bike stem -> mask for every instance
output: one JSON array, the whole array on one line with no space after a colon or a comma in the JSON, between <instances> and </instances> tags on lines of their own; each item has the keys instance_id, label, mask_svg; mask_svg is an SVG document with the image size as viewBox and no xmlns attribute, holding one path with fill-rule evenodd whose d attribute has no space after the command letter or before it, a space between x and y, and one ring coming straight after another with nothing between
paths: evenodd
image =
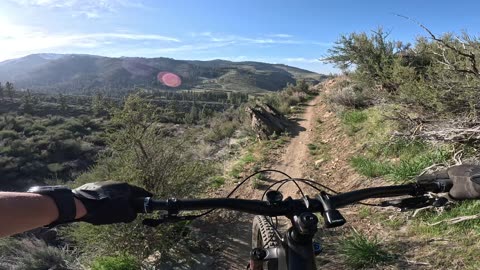
<instances>
[{"instance_id":1,"label":"bike stem","mask_svg":"<svg viewBox=\"0 0 480 270\"><path fill-rule=\"evenodd\" d=\"M292 223L293 226L287 231L286 238L286 245L285 249L287 258L288 270L295 270L299 269L312 270L316 269L315 262L315 253L313 247L313 238L317 232L318 220L317 216L310 212L306 212L297 216L293 216Z\"/></svg>"}]
</instances>

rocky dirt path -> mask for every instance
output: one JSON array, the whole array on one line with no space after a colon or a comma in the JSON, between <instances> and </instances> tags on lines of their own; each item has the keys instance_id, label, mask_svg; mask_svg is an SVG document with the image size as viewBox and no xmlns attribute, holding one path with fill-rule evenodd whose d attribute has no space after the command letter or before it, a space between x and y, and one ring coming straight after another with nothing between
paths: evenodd
<instances>
[{"instance_id":1,"label":"rocky dirt path","mask_svg":"<svg viewBox=\"0 0 480 270\"><path fill-rule=\"evenodd\" d=\"M215 240L222 243L222 247L220 251L220 257L216 260L215 269L222 269L245 270L248 262L251 240L251 224L253 216L248 214L228 212L223 212L221 217L222 221L216 229L219 236ZM296 125L291 131L292 137L290 142L284 147L279 159L268 167L279 170L288 174L292 177L301 177L306 176L304 172L309 159L309 153L307 145L313 137L316 115L321 97L318 96L307 104L304 113L299 118L295 119ZM263 190L254 189L248 184L239 191L240 197L245 198L257 199L261 197ZM287 185L282 190L285 196L295 196L296 187ZM268 178L275 179L279 179L283 176L273 174Z\"/></svg>"},{"instance_id":2,"label":"rocky dirt path","mask_svg":"<svg viewBox=\"0 0 480 270\"><path fill-rule=\"evenodd\" d=\"M304 114L301 117L296 119L297 125L292 131L294 137L291 140L289 144L285 147L281 157L272 167L276 169L284 172L291 176L291 177L300 178L305 176L305 169L310 157L309 150L307 146L311 142L314 137L315 120L318 115L321 96L317 96L307 104Z\"/></svg>"}]
</instances>

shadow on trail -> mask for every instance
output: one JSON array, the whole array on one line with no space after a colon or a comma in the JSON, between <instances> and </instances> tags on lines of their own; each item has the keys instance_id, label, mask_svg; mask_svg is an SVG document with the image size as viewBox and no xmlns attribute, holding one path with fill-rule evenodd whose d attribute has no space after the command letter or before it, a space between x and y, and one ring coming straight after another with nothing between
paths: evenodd
<instances>
[{"instance_id":1,"label":"shadow on trail","mask_svg":"<svg viewBox=\"0 0 480 270\"><path fill-rule=\"evenodd\" d=\"M203 234L209 243L213 243L215 245L214 249L221 252L223 256L216 256L214 262L213 269L220 269L245 270L249 260L249 256L251 249L251 235L253 215L238 212L228 211L220 211L222 212L218 215L213 216L207 220L197 222L196 227L200 227Z\"/></svg>"},{"instance_id":2,"label":"shadow on trail","mask_svg":"<svg viewBox=\"0 0 480 270\"><path fill-rule=\"evenodd\" d=\"M300 118L293 118L289 119L291 124L290 125L289 129L288 127L288 132L291 138L298 136L301 132L306 131L306 129L300 125L300 122L306 121L306 119Z\"/></svg>"}]
</instances>

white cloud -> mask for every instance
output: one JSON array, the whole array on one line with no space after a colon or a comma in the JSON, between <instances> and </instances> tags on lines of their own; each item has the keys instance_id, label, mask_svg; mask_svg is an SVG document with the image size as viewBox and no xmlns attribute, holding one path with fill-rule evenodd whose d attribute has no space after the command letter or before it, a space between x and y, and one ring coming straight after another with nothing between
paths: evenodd
<instances>
[{"instance_id":1,"label":"white cloud","mask_svg":"<svg viewBox=\"0 0 480 270\"><path fill-rule=\"evenodd\" d=\"M278 34L272 34L268 35L271 37L280 38L293 38L293 35L288 34L284 34L280 33Z\"/></svg>"},{"instance_id":2,"label":"white cloud","mask_svg":"<svg viewBox=\"0 0 480 270\"><path fill-rule=\"evenodd\" d=\"M201 60L207 60L220 59L238 62L245 61L251 61L271 63L278 64L282 63L305 64L321 64L322 62L315 58L308 58L298 57L294 58L274 57L255 57L240 55L242 56L218 56L202 58Z\"/></svg>"},{"instance_id":3,"label":"white cloud","mask_svg":"<svg viewBox=\"0 0 480 270\"><path fill-rule=\"evenodd\" d=\"M313 58L309 58L297 57L295 58L283 58L282 60L286 62L306 63L316 63L320 62L319 59Z\"/></svg>"},{"instance_id":4,"label":"white cloud","mask_svg":"<svg viewBox=\"0 0 480 270\"><path fill-rule=\"evenodd\" d=\"M74 5L77 1L71 0L19 0L13 1L15 0L11 0L9 1L14 2L21 5L28 6L39 6L54 7L58 8L65 7L70 7Z\"/></svg>"},{"instance_id":5,"label":"white cloud","mask_svg":"<svg viewBox=\"0 0 480 270\"><path fill-rule=\"evenodd\" d=\"M145 7L141 0L9 0L9 1L22 6L29 7L39 7L57 9L65 9L70 11L74 14L84 16L88 18L99 18L104 13L109 13L114 12L121 8L141 8Z\"/></svg>"},{"instance_id":6,"label":"white cloud","mask_svg":"<svg viewBox=\"0 0 480 270\"><path fill-rule=\"evenodd\" d=\"M146 55L151 55L160 56L163 54L167 54L184 52L188 52L192 54L208 51L217 48L226 47L233 44L230 42L224 42L222 43L212 43L190 44L185 44L171 47L155 48L136 49L132 52L136 54L131 56Z\"/></svg>"},{"instance_id":7,"label":"white cloud","mask_svg":"<svg viewBox=\"0 0 480 270\"><path fill-rule=\"evenodd\" d=\"M50 33L39 28L16 25L4 20L0 20L0 48L0 60L17 57L27 54L33 53L54 51L60 49L90 48L90 49L117 43L121 41L152 41L166 43L180 43L179 39L172 37L155 34L121 33L80 33L66 34Z\"/></svg>"},{"instance_id":8,"label":"white cloud","mask_svg":"<svg viewBox=\"0 0 480 270\"><path fill-rule=\"evenodd\" d=\"M132 40L151 40L162 41L179 42L181 41L177 38L160 35L154 34L139 34L119 33L93 33L95 34L90 34L78 35L78 37L89 38L103 38L101 39L114 38Z\"/></svg>"},{"instance_id":9,"label":"white cloud","mask_svg":"<svg viewBox=\"0 0 480 270\"><path fill-rule=\"evenodd\" d=\"M287 40L281 39L277 40L272 38L267 37L269 36L257 37L248 37L226 34L228 35L222 34L214 34L210 32L201 32L203 33L199 33L195 36L202 37L206 37L209 41L214 42L231 42L237 44L267 44L284 43L289 41Z\"/></svg>"},{"instance_id":10,"label":"white cloud","mask_svg":"<svg viewBox=\"0 0 480 270\"><path fill-rule=\"evenodd\" d=\"M256 44L265 45L286 44L311 45L326 46L331 46L331 43L325 42L294 39L292 35L286 34L278 34L260 35L256 37L248 37L236 35L227 34L223 34L208 32L202 32L198 33L192 33L191 36L195 38L204 39L211 42L231 42L238 45L247 45Z\"/></svg>"}]
</instances>

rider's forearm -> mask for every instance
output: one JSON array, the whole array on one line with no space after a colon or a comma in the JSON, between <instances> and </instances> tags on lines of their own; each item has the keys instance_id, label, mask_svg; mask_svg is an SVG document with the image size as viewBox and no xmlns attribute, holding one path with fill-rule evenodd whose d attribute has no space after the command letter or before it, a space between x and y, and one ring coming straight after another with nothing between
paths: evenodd
<instances>
[{"instance_id":1,"label":"rider's forearm","mask_svg":"<svg viewBox=\"0 0 480 270\"><path fill-rule=\"evenodd\" d=\"M50 224L58 219L58 210L53 199L47 196L33 193L0 192L0 237L12 235ZM76 219L83 217L86 213L85 207L79 200L75 199L76 208L77 210Z\"/></svg>"}]
</instances>

